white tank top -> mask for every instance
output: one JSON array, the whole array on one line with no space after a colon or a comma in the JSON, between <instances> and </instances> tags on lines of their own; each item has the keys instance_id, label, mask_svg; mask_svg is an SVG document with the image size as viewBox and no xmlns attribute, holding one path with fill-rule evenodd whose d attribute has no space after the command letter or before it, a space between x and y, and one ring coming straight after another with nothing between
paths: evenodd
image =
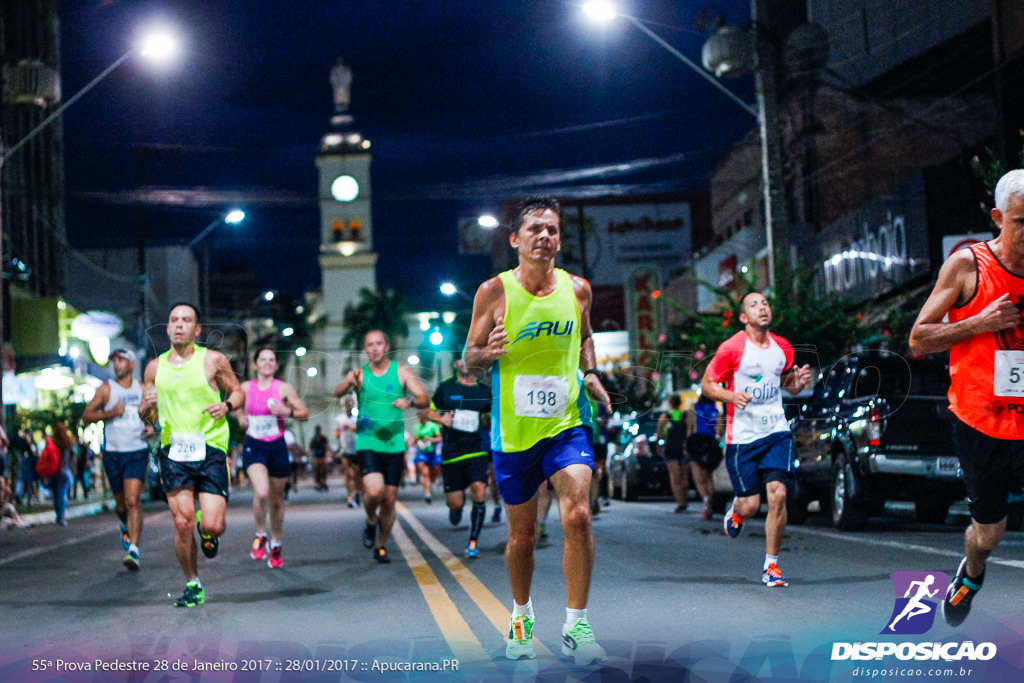
<instances>
[{"instance_id":1,"label":"white tank top","mask_svg":"<svg viewBox=\"0 0 1024 683\"><path fill-rule=\"evenodd\" d=\"M126 388L122 386L114 380L107 381L111 393L103 410L110 411L119 401L125 404L124 415L105 421L104 428L104 450L115 452L132 452L146 449L147 445L142 436L144 425L138 413L139 405L141 401L142 389L140 382L134 379L130 387Z\"/></svg>"}]
</instances>

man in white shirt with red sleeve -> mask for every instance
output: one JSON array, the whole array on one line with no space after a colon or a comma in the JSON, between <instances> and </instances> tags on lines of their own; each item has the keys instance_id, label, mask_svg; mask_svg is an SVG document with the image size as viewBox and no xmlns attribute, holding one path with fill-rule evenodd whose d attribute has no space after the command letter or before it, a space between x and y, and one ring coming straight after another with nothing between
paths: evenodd
<instances>
[{"instance_id":1,"label":"man in white shirt with red sleeve","mask_svg":"<svg viewBox=\"0 0 1024 683\"><path fill-rule=\"evenodd\" d=\"M789 586L778 567L778 556L786 526L786 490L792 474L794 444L782 403L781 389L794 395L810 383L810 367L794 367L794 352L788 341L768 331L772 320L771 308L766 298L757 291L742 297L739 319L746 327L722 344L706 369L702 383L702 393L710 398L727 404L726 463L736 497L725 517L725 532L731 538L738 536L745 519L756 514L760 507L759 489L762 479L766 486L769 509L765 526L766 552L762 580L769 587Z\"/></svg>"}]
</instances>

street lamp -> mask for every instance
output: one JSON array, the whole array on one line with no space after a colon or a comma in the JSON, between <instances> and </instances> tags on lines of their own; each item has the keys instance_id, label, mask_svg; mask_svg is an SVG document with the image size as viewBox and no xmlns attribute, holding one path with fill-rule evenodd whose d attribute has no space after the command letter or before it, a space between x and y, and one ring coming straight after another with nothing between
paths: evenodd
<instances>
[{"instance_id":1,"label":"street lamp","mask_svg":"<svg viewBox=\"0 0 1024 683\"><path fill-rule=\"evenodd\" d=\"M499 223L498 219L494 216L490 214L483 214L478 219L478 223L481 227L488 228L488 229L497 227Z\"/></svg>"},{"instance_id":2,"label":"street lamp","mask_svg":"<svg viewBox=\"0 0 1024 683\"><path fill-rule=\"evenodd\" d=\"M766 41L755 38L757 49L757 62L754 70L757 84L757 108L745 102L698 65L684 55L651 30L635 17L616 14L609 3L604 0L592 0L583 5L584 13L595 20L608 22L620 15L719 90L747 112L758 119L762 146L762 174L765 208L765 221L769 287L775 288L774 246L776 241L782 243L787 236L788 228L782 192L782 176L781 145L774 80L774 65L771 61L770 47ZM763 0L751 0L752 17L756 26L760 16L763 23L766 14Z\"/></svg>"},{"instance_id":3,"label":"street lamp","mask_svg":"<svg viewBox=\"0 0 1024 683\"><path fill-rule=\"evenodd\" d=\"M443 343L444 339L443 335L438 328L435 328L433 332L430 334L429 339L430 343L435 346L439 346Z\"/></svg>"},{"instance_id":4,"label":"street lamp","mask_svg":"<svg viewBox=\"0 0 1024 683\"><path fill-rule=\"evenodd\" d=\"M228 224L239 224L245 217L245 213L238 209L232 209L228 213L213 220L194 238L187 245L189 249L195 248L210 232L223 223ZM210 311L210 263L209 244L203 244L203 309L208 315Z\"/></svg>"},{"instance_id":5,"label":"street lamp","mask_svg":"<svg viewBox=\"0 0 1024 683\"><path fill-rule=\"evenodd\" d=\"M61 116L63 112L123 64L136 54L147 59L166 60L175 50L175 40L165 33L153 33L148 35L139 43L128 50L68 99L64 101L18 142L4 150L0 158L0 183L2 183L3 166L7 161L55 120ZM139 336L141 340L145 338L145 309L146 305L145 274L140 272L142 316L143 320L140 325ZM3 339L3 297L0 293L0 339ZM2 230L0 230L0 252L2 252ZM143 343L139 346L144 352L146 347Z\"/></svg>"},{"instance_id":6,"label":"street lamp","mask_svg":"<svg viewBox=\"0 0 1024 683\"><path fill-rule=\"evenodd\" d=\"M275 294L273 291L266 291L263 296L264 300L268 302L273 301Z\"/></svg>"},{"instance_id":7,"label":"street lamp","mask_svg":"<svg viewBox=\"0 0 1024 683\"><path fill-rule=\"evenodd\" d=\"M451 296L455 295L458 291L455 285L449 282L444 282L446 283L441 284L440 289L441 293L447 296Z\"/></svg>"}]
</instances>

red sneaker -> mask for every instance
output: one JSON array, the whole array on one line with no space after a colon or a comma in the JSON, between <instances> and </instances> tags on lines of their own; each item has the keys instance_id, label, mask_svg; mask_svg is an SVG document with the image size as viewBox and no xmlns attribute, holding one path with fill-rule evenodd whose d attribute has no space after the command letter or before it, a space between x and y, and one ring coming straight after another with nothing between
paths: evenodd
<instances>
[{"instance_id":1,"label":"red sneaker","mask_svg":"<svg viewBox=\"0 0 1024 683\"><path fill-rule=\"evenodd\" d=\"M276 569L281 567L283 563L282 548L280 544L276 546L272 546L269 551L268 562L268 566L272 569Z\"/></svg>"},{"instance_id":2,"label":"red sneaker","mask_svg":"<svg viewBox=\"0 0 1024 683\"><path fill-rule=\"evenodd\" d=\"M266 558L266 554L267 536L256 536L252 546L252 549L250 555L253 560L262 560Z\"/></svg>"}]
</instances>

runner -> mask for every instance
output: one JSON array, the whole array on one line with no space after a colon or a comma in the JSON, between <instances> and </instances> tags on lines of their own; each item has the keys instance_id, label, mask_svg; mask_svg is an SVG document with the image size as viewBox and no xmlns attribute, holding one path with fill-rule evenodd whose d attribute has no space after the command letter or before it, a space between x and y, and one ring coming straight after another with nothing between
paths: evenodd
<instances>
[{"instance_id":1,"label":"runner","mask_svg":"<svg viewBox=\"0 0 1024 683\"><path fill-rule=\"evenodd\" d=\"M360 503L360 496L362 489L362 477L361 464L356 454L355 443L356 427L357 421L353 411L355 403L351 396L346 396L343 400L344 413L335 417L336 427L336 434L338 438L347 495L347 507L355 509Z\"/></svg>"},{"instance_id":2,"label":"runner","mask_svg":"<svg viewBox=\"0 0 1024 683\"><path fill-rule=\"evenodd\" d=\"M223 354L197 345L194 340L201 331L200 313L197 307L186 302L172 305L167 328L171 349L149 363L145 372L145 382L139 413L143 420L154 423L159 419L162 427L160 461L162 479L175 523L175 553L188 582L181 597L173 604L177 607L191 607L205 603L205 592L198 576L197 553L193 524L199 533L203 554L208 558L216 557L219 546L219 538L225 531L225 515L229 487L226 456L229 440L227 414L243 403L244 395L227 359ZM195 510L194 496L199 498L199 511ZM221 391L227 394L227 400L221 400Z\"/></svg>"},{"instance_id":3,"label":"runner","mask_svg":"<svg viewBox=\"0 0 1024 683\"><path fill-rule=\"evenodd\" d=\"M427 412L419 412L418 417L418 423L415 428L416 453L413 462L419 476L424 493L424 502L428 504L432 503L432 487L435 481L439 478L442 460L437 448L442 440L441 430L436 423L429 421Z\"/></svg>"},{"instance_id":4,"label":"runner","mask_svg":"<svg viewBox=\"0 0 1024 683\"><path fill-rule=\"evenodd\" d=\"M686 442L686 449L690 459L690 470L697 490L702 499L704 507L700 514L700 519L709 520L713 517L712 500L714 492L712 474L722 461L723 455L719 441L718 424L718 410L714 401L702 393L688 414L689 435Z\"/></svg>"},{"instance_id":5,"label":"runner","mask_svg":"<svg viewBox=\"0 0 1024 683\"><path fill-rule=\"evenodd\" d=\"M766 548L762 580L769 587L789 586L778 567L778 557L786 526L786 490L792 478L793 440L784 412L780 388L794 395L810 382L810 368L793 366L794 354L788 341L769 332L772 316L770 304L762 294L753 291L742 298L739 319L746 327L722 344L706 369L701 386L702 394L728 404L727 412L726 459L736 499L725 515L724 527L727 535L734 538L739 534L745 519L756 514L760 508L759 488L762 480L766 486L769 510L765 526Z\"/></svg>"},{"instance_id":6,"label":"runner","mask_svg":"<svg viewBox=\"0 0 1024 683\"><path fill-rule=\"evenodd\" d=\"M1005 531L1008 493L1021 491L1024 482L1024 384L1020 381L1024 363L1024 322L1020 319L1024 303L1024 253L1024 170L1011 170L997 182L991 218L1001 233L994 239L953 253L941 267L938 279L911 332L910 349L915 355L950 351L949 368L952 381L949 393L950 409L954 415L953 436L966 488L972 521L965 534L965 553L942 604L944 619L952 626L958 626L967 618L973 598L983 585L986 560L1002 539Z\"/></svg>"},{"instance_id":7,"label":"runner","mask_svg":"<svg viewBox=\"0 0 1024 683\"><path fill-rule=\"evenodd\" d=\"M367 520L363 535L364 546L371 549L378 564L391 562L385 547L396 517L395 506L397 491L405 469L405 435L403 411L409 407L428 408L429 397L411 369L387 358L390 348L387 336L381 330L372 330L364 336L364 351L370 361L360 368L350 371L333 392L337 398L355 388L359 398L356 447L363 469L364 504Z\"/></svg>"},{"instance_id":8,"label":"runner","mask_svg":"<svg viewBox=\"0 0 1024 683\"><path fill-rule=\"evenodd\" d=\"M457 375L442 382L435 391L430 409L426 412L430 419L443 425L442 476L451 525L458 525L462 518L467 487L472 502L469 537L465 551L466 558L479 557L478 540L486 518L486 503L489 454L481 448L481 433L487 429L492 397L489 389L477 383L477 377L468 371L463 360L458 358L454 364Z\"/></svg>"},{"instance_id":9,"label":"runner","mask_svg":"<svg viewBox=\"0 0 1024 683\"><path fill-rule=\"evenodd\" d=\"M659 439L664 439L664 454L668 471L670 487L676 503L675 513L681 513L687 510L689 489L689 461L686 451L686 441L687 427L684 414L681 409L682 403L680 396L676 392L669 397L669 410L660 416L655 430Z\"/></svg>"},{"instance_id":10,"label":"runner","mask_svg":"<svg viewBox=\"0 0 1024 683\"><path fill-rule=\"evenodd\" d=\"M140 567L139 546L143 522L141 499L149 463L149 451L145 440L147 432L152 433L139 416L139 409L142 399L142 384L133 377L136 361L136 354L129 349L118 348L109 355L115 377L100 386L83 413L82 420L85 425L104 422L104 443L102 453L102 463L115 500L116 513L120 521L120 544L126 554L122 561L127 570L138 571Z\"/></svg>"},{"instance_id":11,"label":"runner","mask_svg":"<svg viewBox=\"0 0 1024 683\"><path fill-rule=\"evenodd\" d=\"M271 569L281 568L283 561L281 542L284 514L284 490L290 476L289 455L285 439L285 418L300 421L309 420L308 410L291 385L275 378L279 366L274 348L259 347L253 357L257 377L242 386L243 399L236 411L240 426L247 431L242 451L244 467L253 489L252 507L256 531L250 557L261 562L264 558ZM268 513L268 501L271 530L269 548L267 542L266 524Z\"/></svg>"},{"instance_id":12,"label":"runner","mask_svg":"<svg viewBox=\"0 0 1024 683\"><path fill-rule=\"evenodd\" d=\"M314 490L319 491L327 491L329 488L327 483L328 469L329 443L327 437L323 433L321 426L317 425L313 436L310 442L309 447L313 462Z\"/></svg>"},{"instance_id":13,"label":"runner","mask_svg":"<svg viewBox=\"0 0 1024 683\"><path fill-rule=\"evenodd\" d=\"M605 659L604 649L596 643L586 612L594 554L588 497L594 457L580 416L590 411L584 390L610 409L609 398L598 377L589 315L592 298L589 282L553 267L561 245L560 206L555 198L528 198L518 205L511 225L510 244L518 253L519 266L483 283L476 293L472 321L464 357L469 371L492 370L492 448L497 484L507 505L509 534L506 549L506 561L514 602L506 651L507 658L536 657L531 635L535 621L531 598L537 518L537 489L547 479L551 480L558 498L565 541L563 559L567 598L566 620L562 628L562 654L573 656L578 666ZM582 383L576 376L579 369L585 371Z\"/></svg>"}]
</instances>

